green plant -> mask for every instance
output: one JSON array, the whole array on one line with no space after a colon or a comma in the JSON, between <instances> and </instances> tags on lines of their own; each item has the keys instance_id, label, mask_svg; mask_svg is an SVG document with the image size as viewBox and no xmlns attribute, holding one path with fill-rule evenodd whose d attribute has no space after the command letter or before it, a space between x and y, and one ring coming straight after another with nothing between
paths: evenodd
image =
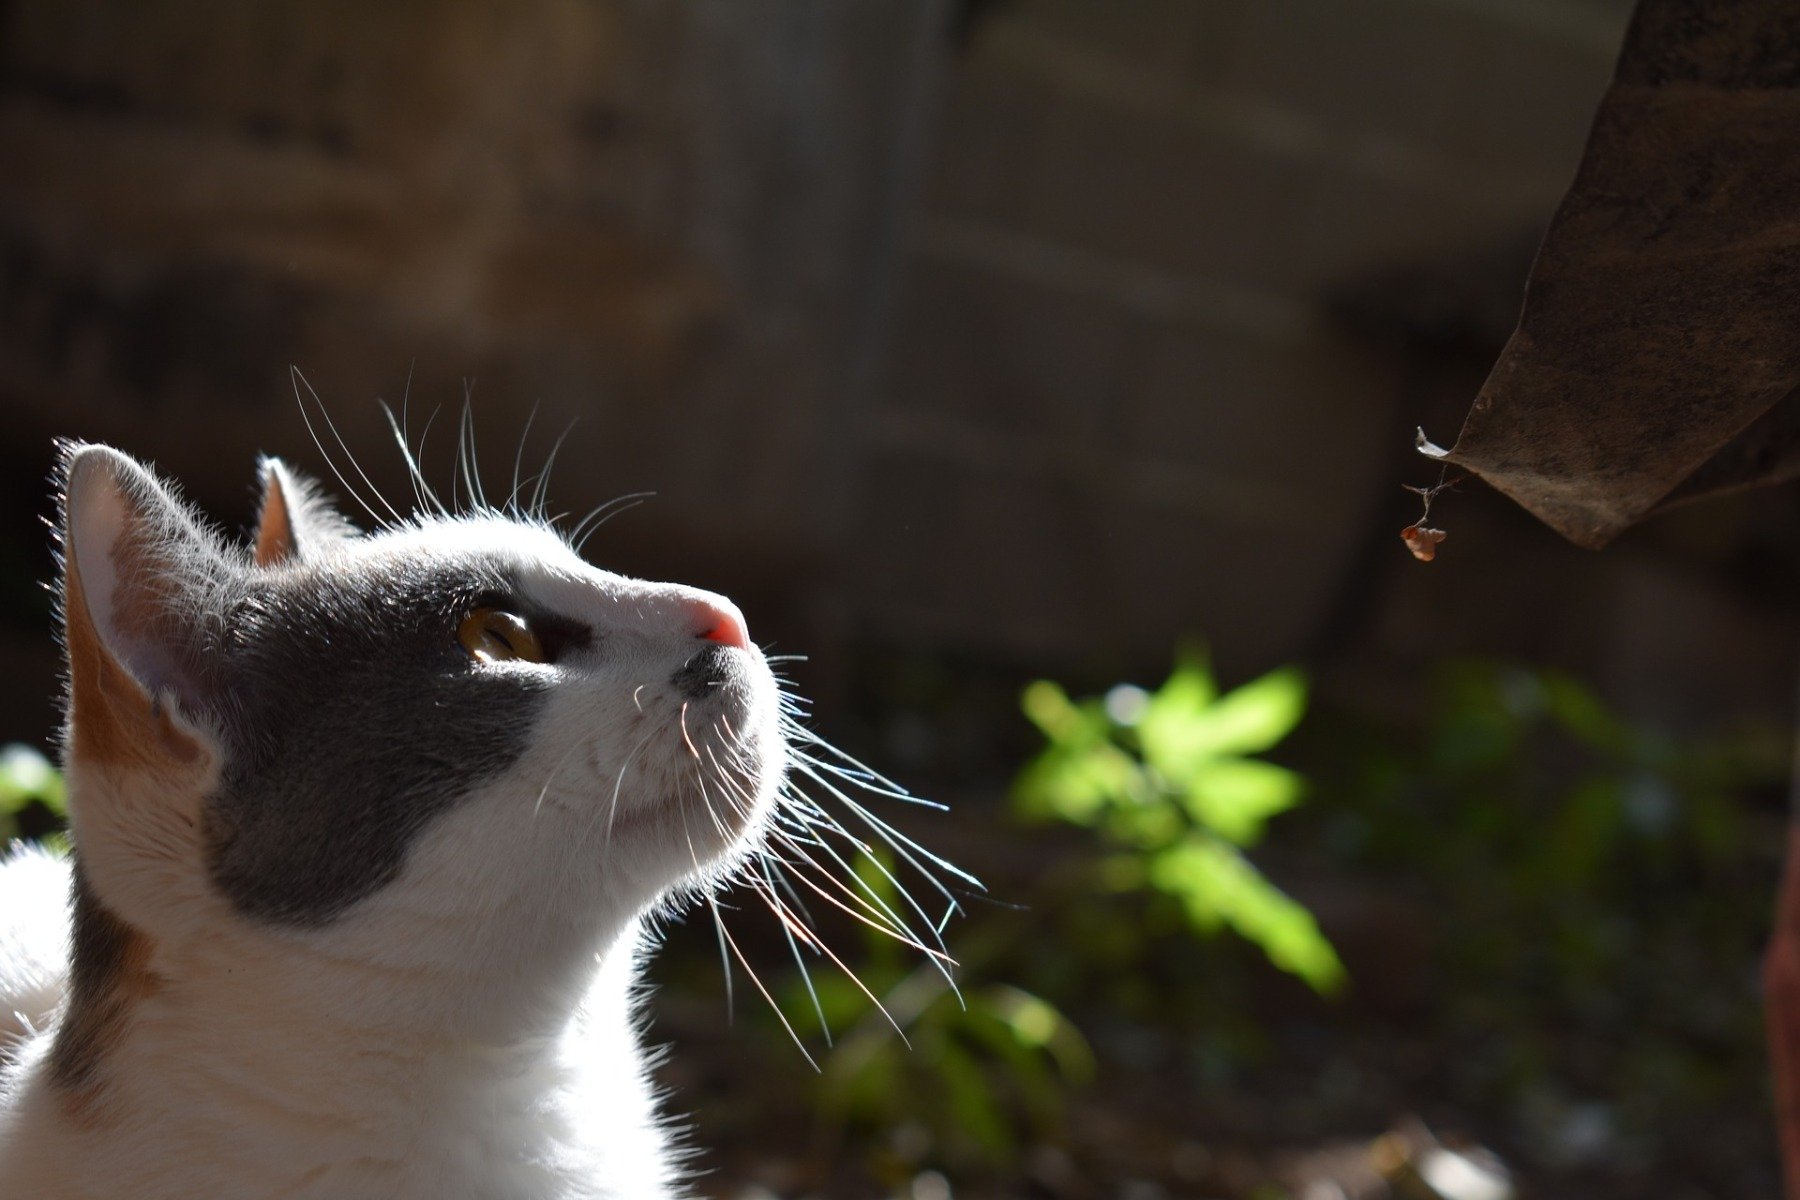
<instances>
[{"instance_id":1,"label":"green plant","mask_svg":"<svg viewBox=\"0 0 1800 1200\"><path fill-rule=\"evenodd\" d=\"M1306 709L1307 685L1297 669L1283 668L1221 695L1204 655L1189 649L1178 656L1174 671L1155 693L1123 685L1100 697L1074 701L1055 682L1036 681L1023 692L1023 710L1047 739L1047 747L1018 775L1014 794L1021 815L1057 820L1097 832L1113 849L1098 865L1098 879L1109 891L1158 893L1177 902L1191 931L1207 935L1228 927L1261 949L1270 961L1325 994L1340 989L1346 978L1344 967L1308 910L1271 884L1243 852L1259 841L1270 818L1300 803L1305 782L1297 773L1254 756L1274 747L1295 728Z\"/></svg>"},{"instance_id":2,"label":"green plant","mask_svg":"<svg viewBox=\"0 0 1800 1200\"><path fill-rule=\"evenodd\" d=\"M886 1013L906 1030L904 1044L884 1016L866 1013L842 1037L822 1065L819 1090L820 1112L834 1124L851 1123L877 1129L909 1123L925 1127L933 1156L938 1161L1003 1166L1013 1161L1029 1135L1050 1132L1060 1121L1067 1087L1086 1082L1093 1073L1092 1055L1083 1036L1060 1010L1043 998L1007 983L986 984L956 996L930 967L916 969L881 996Z\"/></svg>"},{"instance_id":3,"label":"green plant","mask_svg":"<svg viewBox=\"0 0 1800 1200\"><path fill-rule=\"evenodd\" d=\"M1019 848L1033 865L1027 887L962 926L950 946L969 985L958 993L944 973L889 937L865 926L856 976L797 974L777 991L791 1028L813 1013L826 1029L845 1031L821 1061L814 1102L827 1158L835 1157L842 1131L911 1129L916 1166L1014 1168L1027 1145L1056 1136L1071 1090L1087 1082L1096 1070L1087 1039L1061 1005L1086 1003L1107 1036L1163 1010L1180 1011L1184 1060L1195 1070L1231 1070L1254 1055L1258 1032L1236 989L1244 974L1220 957L1199 974L1188 956L1167 953L1199 935L1234 930L1276 964L1323 993L1343 985L1345 970L1308 911L1269 882L1246 856L1273 817L1301 802L1305 782L1294 772L1256 756L1280 743L1305 712L1308 689L1297 670L1280 670L1222 695L1203 657L1189 651L1155 693L1121 685L1099 698L1074 701L1054 682L1027 687L1022 703L1048 744L1017 776L1014 818L1028 823L1053 820L1085 835L1062 847L1042 836ZM879 911L899 907L887 861L859 866L857 888Z\"/></svg>"},{"instance_id":4,"label":"green plant","mask_svg":"<svg viewBox=\"0 0 1800 1200\"><path fill-rule=\"evenodd\" d=\"M22 744L10 744L0 749L0 842L14 838L54 836L66 818L64 782L60 773L36 750Z\"/></svg>"},{"instance_id":5,"label":"green plant","mask_svg":"<svg viewBox=\"0 0 1800 1200\"><path fill-rule=\"evenodd\" d=\"M1557 1155L1567 1114L1586 1108L1622 1143L1699 1145L1709 1139L1677 1137L1687 1120L1763 1104L1766 1063L1755 980L1784 840L1783 786L1789 762L1785 732L1678 734L1626 718L1566 671L1506 663L1455 660L1437 668L1422 721L1393 731L1357 725L1343 731L1329 807L1315 827L1352 868L1381 879L1394 897L1408 897L1419 924L1436 1041L1459 1099L1505 1105Z\"/></svg>"},{"instance_id":6,"label":"green plant","mask_svg":"<svg viewBox=\"0 0 1800 1200\"><path fill-rule=\"evenodd\" d=\"M1029 1136L1050 1132L1060 1121L1067 1088L1087 1081L1093 1073L1093 1056L1077 1027L1050 1001L1011 983L984 982L963 993L952 988L949 973L933 962L922 963L895 940L865 926L857 975L838 974L795 980L785 989L782 1007L791 1014L812 1011L825 1028L845 1030L821 1061L815 1104L826 1141L836 1141L836 1130L852 1126L874 1131L912 1125L928 1136L928 1157L948 1165L1006 1166L1015 1159ZM980 976L1012 936L1007 923L990 921L973 927L956 946L966 974ZM896 890L886 861L858 869L859 886L882 905L896 904Z\"/></svg>"}]
</instances>

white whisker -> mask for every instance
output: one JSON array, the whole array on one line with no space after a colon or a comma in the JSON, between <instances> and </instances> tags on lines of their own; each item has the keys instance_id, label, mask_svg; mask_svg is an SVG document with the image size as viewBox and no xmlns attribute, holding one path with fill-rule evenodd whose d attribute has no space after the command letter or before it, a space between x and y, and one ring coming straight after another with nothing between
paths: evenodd
<instances>
[{"instance_id":1,"label":"white whisker","mask_svg":"<svg viewBox=\"0 0 1800 1200\"><path fill-rule=\"evenodd\" d=\"M297 404L308 432L327 465L344 489L379 527L386 524L384 519L349 481L338 467L336 460L319 435L308 412L305 400L300 394L302 386L312 396L315 403L319 405L322 417L327 417L322 404L298 367L290 365L290 377Z\"/></svg>"}]
</instances>

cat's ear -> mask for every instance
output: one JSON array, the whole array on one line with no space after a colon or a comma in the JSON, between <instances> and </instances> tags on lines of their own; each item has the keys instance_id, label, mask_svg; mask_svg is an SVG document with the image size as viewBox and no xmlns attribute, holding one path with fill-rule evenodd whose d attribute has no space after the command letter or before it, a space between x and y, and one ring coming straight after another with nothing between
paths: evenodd
<instances>
[{"instance_id":1,"label":"cat's ear","mask_svg":"<svg viewBox=\"0 0 1800 1200\"><path fill-rule=\"evenodd\" d=\"M263 456L258 463L262 497L254 543L254 560L258 566L271 566L294 559L303 560L318 553L326 545L354 535L354 526L340 514L316 483L273 456Z\"/></svg>"},{"instance_id":2,"label":"cat's ear","mask_svg":"<svg viewBox=\"0 0 1800 1200\"><path fill-rule=\"evenodd\" d=\"M196 718L210 693L204 669L206 640L216 635L216 613L243 570L179 500L142 465L107 447L64 443L61 462L62 611L69 687L65 763L69 773L71 827L82 873L102 909L131 916L129 929L153 934L184 927L192 903L203 893L203 811L221 759L209 729Z\"/></svg>"},{"instance_id":3,"label":"cat's ear","mask_svg":"<svg viewBox=\"0 0 1800 1200\"><path fill-rule=\"evenodd\" d=\"M234 570L216 542L181 501L135 460L102 445L63 445L61 530L63 549L62 606L66 647L70 661L71 720L77 748L124 750L177 749L186 736L170 724L163 700L196 701L204 686L197 653L209 602L215 600Z\"/></svg>"}]
</instances>

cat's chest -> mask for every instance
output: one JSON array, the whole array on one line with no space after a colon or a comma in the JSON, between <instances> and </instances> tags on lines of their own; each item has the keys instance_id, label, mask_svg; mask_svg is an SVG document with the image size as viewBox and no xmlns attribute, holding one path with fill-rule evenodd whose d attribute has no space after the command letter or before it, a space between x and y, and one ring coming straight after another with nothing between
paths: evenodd
<instances>
[{"instance_id":1,"label":"cat's chest","mask_svg":"<svg viewBox=\"0 0 1800 1200\"><path fill-rule=\"evenodd\" d=\"M209 1068L151 1100L128 1077L115 1080L117 1101L133 1100L134 1121L114 1124L102 1112L74 1121L63 1098L49 1092L27 1093L9 1116L8 1183L45 1200L86 1200L131 1195L137 1200L188 1200L197 1195L246 1197L279 1196L296 1200L604 1200L665 1196L667 1165L659 1133L650 1119L647 1096L635 1116L617 1098L638 1078L634 1061L611 1083L612 1112L579 1112L581 1085L562 1064L534 1063L503 1083L487 1078L459 1087L453 1073L420 1071L411 1104L346 1088L336 1112L294 1103L292 1095L235 1081L208 1087ZM321 1054L317 1070L329 1072L328 1055Z\"/></svg>"},{"instance_id":2,"label":"cat's chest","mask_svg":"<svg viewBox=\"0 0 1800 1200\"><path fill-rule=\"evenodd\" d=\"M0 1166L11 1194L57 1200L191 1200L193 1196L283 1197L287 1200L602 1200L668 1196L671 1170L643 1072L629 1004L633 950L629 943L597 970L579 1007L584 1015L555 1038L500 1047L463 1040L426 1046L349 1033L331 1020L332 1003L322 995L289 1011L270 999L293 982L259 988L260 1004L230 1005L216 992L209 1008L194 997L165 994L145 1003L108 1059L106 1080L89 1098L72 1094L26 1063L27 1084L8 1107L0 1101ZM295 1019L304 1010L318 1018L310 1027ZM27 1059L41 1059L47 1036Z\"/></svg>"}]
</instances>

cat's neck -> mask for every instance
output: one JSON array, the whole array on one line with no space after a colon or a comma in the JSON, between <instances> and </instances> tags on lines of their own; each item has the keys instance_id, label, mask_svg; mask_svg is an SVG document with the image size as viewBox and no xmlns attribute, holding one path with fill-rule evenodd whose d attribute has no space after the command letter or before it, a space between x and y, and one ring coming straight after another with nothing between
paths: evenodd
<instances>
[{"instance_id":1,"label":"cat's neck","mask_svg":"<svg viewBox=\"0 0 1800 1200\"><path fill-rule=\"evenodd\" d=\"M16 1146L37 1147L62 1180L73 1162L93 1165L96 1194L154 1196L161 1171L177 1172L189 1194L278 1194L299 1196L604 1196L590 1180L640 1176L637 1194L656 1195L663 1162L630 1027L629 999L637 936L634 923L607 946L581 997L555 997L521 985L509 1020L450 1021L446 1004L426 1019L401 1020L383 995L467 992L467 976L427 955L408 965L325 959L304 952L254 959L224 938L158 951L144 966L144 980L83 1074L60 1069L53 1049L20 1111ZM196 1186L195 1170L214 1172L210 1186ZM612 1115L584 1111L598 1098Z\"/></svg>"}]
</instances>

